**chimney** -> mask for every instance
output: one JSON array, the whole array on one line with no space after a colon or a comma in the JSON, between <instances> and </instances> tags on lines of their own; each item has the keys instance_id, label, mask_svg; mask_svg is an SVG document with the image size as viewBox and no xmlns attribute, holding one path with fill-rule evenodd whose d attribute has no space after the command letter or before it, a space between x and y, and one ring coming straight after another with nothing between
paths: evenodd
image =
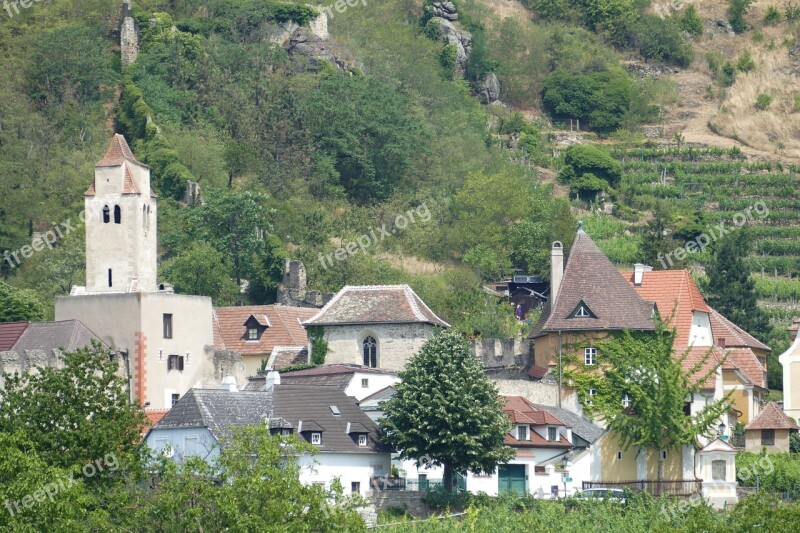
<instances>
[{"instance_id":1,"label":"chimney","mask_svg":"<svg viewBox=\"0 0 800 533\"><path fill-rule=\"evenodd\" d=\"M550 295L551 309L555 307L558 294L563 276L564 261L563 252L563 246L561 242L557 241L552 243L551 254L551 293Z\"/></svg>"},{"instance_id":2,"label":"chimney","mask_svg":"<svg viewBox=\"0 0 800 533\"><path fill-rule=\"evenodd\" d=\"M227 375L222 379L221 386L222 389L232 392L238 392L238 387L235 378L231 375Z\"/></svg>"},{"instance_id":3,"label":"chimney","mask_svg":"<svg viewBox=\"0 0 800 533\"><path fill-rule=\"evenodd\" d=\"M651 272L653 267L639 263L634 264L634 286L638 287L642 285L643 279L643 274L646 272Z\"/></svg>"},{"instance_id":4,"label":"chimney","mask_svg":"<svg viewBox=\"0 0 800 533\"><path fill-rule=\"evenodd\" d=\"M717 338L717 346L724 349L726 346L726 338L722 337L718 337L720 338Z\"/></svg>"},{"instance_id":5,"label":"chimney","mask_svg":"<svg viewBox=\"0 0 800 533\"><path fill-rule=\"evenodd\" d=\"M272 370L267 373L265 384L265 390L269 391L273 389L275 385L280 385L281 383L280 373L276 370Z\"/></svg>"}]
</instances>

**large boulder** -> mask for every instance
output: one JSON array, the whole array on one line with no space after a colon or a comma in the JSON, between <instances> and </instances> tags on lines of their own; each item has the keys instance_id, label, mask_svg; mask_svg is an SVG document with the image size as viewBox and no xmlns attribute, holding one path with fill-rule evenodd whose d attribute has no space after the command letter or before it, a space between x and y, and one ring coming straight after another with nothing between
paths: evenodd
<instances>
[{"instance_id":1,"label":"large boulder","mask_svg":"<svg viewBox=\"0 0 800 533\"><path fill-rule=\"evenodd\" d=\"M284 46L288 53L292 55L306 56L312 66L316 66L319 61L323 60L330 63L339 70L345 71L352 66L350 61L341 53L334 50L331 42L327 41L305 28L300 28L295 30L288 41Z\"/></svg>"},{"instance_id":2,"label":"large boulder","mask_svg":"<svg viewBox=\"0 0 800 533\"><path fill-rule=\"evenodd\" d=\"M499 100L501 92L501 86L497 76L493 71L482 81L481 88L479 95L483 103L490 104Z\"/></svg>"},{"instance_id":3,"label":"large boulder","mask_svg":"<svg viewBox=\"0 0 800 533\"><path fill-rule=\"evenodd\" d=\"M454 21L460 19L455 5L451 2L447 1L445 2L433 2L427 9L434 15L432 16L443 18L447 20Z\"/></svg>"},{"instance_id":4,"label":"large boulder","mask_svg":"<svg viewBox=\"0 0 800 533\"><path fill-rule=\"evenodd\" d=\"M456 62L456 71L462 75L465 71L467 62L472 49L472 36L470 32L457 29L450 20L440 17L433 17L431 20L438 25L442 39L446 44L453 45L457 49Z\"/></svg>"}]
</instances>

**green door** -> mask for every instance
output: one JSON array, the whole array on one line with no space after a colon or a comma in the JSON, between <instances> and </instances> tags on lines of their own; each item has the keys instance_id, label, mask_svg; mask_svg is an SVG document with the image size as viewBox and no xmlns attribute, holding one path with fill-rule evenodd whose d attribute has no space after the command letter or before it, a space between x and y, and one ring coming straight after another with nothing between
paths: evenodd
<instances>
[{"instance_id":1,"label":"green door","mask_svg":"<svg viewBox=\"0 0 800 533\"><path fill-rule=\"evenodd\" d=\"M511 464L498 466L499 478L498 494L513 493L520 495L525 495L526 491L526 484L525 465Z\"/></svg>"}]
</instances>

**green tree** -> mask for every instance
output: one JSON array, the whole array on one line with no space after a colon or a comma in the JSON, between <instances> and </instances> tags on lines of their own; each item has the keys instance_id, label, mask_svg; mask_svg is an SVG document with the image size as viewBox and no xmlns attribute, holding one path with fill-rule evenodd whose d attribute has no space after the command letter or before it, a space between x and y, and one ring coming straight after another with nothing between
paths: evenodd
<instances>
[{"instance_id":1,"label":"green tree","mask_svg":"<svg viewBox=\"0 0 800 533\"><path fill-rule=\"evenodd\" d=\"M546 77L543 84L542 101L546 110L557 117L564 118L577 118L587 122L594 129L601 132L610 132L618 128L625 120L630 110L634 88L629 75L620 68L603 66L601 70L596 70L585 73L573 73L564 68L558 68Z\"/></svg>"},{"instance_id":2,"label":"green tree","mask_svg":"<svg viewBox=\"0 0 800 533\"><path fill-rule=\"evenodd\" d=\"M204 194L205 204L193 208L186 211L187 222L196 240L207 242L217 250L231 264L237 285L241 285L241 280L254 272L254 257L265 249L265 238L273 229L269 219L270 211L263 206L268 198L265 194L236 189L225 190L209 189Z\"/></svg>"},{"instance_id":3,"label":"green tree","mask_svg":"<svg viewBox=\"0 0 800 533\"><path fill-rule=\"evenodd\" d=\"M754 0L728 0L728 20L735 33L742 33L748 29L748 26L744 18L751 6Z\"/></svg>"},{"instance_id":4,"label":"green tree","mask_svg":"<svg viewBox=\"0 0 800 533\"><path fill-rule=\"evenodd\" d=\"M684 369L683 364L690 353L675 354L673 343L676 332L659 320L655 332L625 332L607 338L597 343L597 365L586 365L574 355L565 360L565 376L575 382L586 413L593 418L603 420L608 430L616 435L624 449L643 448L657 452L662 449L675 450L687 445L693 445L699 435L710 436L717 426L721 416L727 412L730 402L728 397L707 403L700 411L688 416L683 412L687 397L701 393L705 381L714 379L720 363L708 364L711 350L689 369ZM663 480L663 456L658 452L658 479ZM590 402L586 401L589 387L597 391Z\"/></svg>"},{"instance_id":5,"label":"green tree","mask_svg":"<svg viewBox=\"0 0 800 533\"><path fill-rule=\"evenodd\" d=\"M703 32L703 23L697 12L696 8L694 4L690 4L681 15L679 20L680 28L693 36L700 36Z\"/></svg>"},{"instance_id":6,"label":"green tree","mask_svg":"<svg viewBox=\"0 0 800 533\"><path fill-rule=\"evenodd\" d=\"M185 251L161 266L161 275L168 281L174 285L176 292L183 294L206 296L212 297L216 306L233 305L237 300L239 288L230 275L230 268L226 263L222 254L209 244L195 242Z\"/></svg>"},{"instance_id":7,"label":"green tree","mask_svg":"<svg viewBox=\"0 0 800 533\"><path fill-rule=\"evenodd\" d=\"M469 471L478 472L489 472L514 457L514 451L504 445L504 436L510 429L510 423L502 410L503 404L494 385L485 375L482 363L474 357L468 343L460 333L451 330L436 332L409 361L405 370L399 374L402 381L397 387L396 394L384 404L385 417L380 421L385 441L398 450L402 457L415 460L420 464L443 466L445 489L451 493L454 474L465 474Z\"/></svg>"},{"instance_id":8,"label":"green tree","mask_svg":"<svg viewBox=\"0 0 800 533\"><path fill-rule=\"evenodd\" d=\"M745 261L752 247L750 239L745 230L739 230L724 237L719 244L718 250L707 270L708 279L703 288L708 303L724 316L751 334L761 339L765 339L770 331L768 316L758 307L755 285Z\"/></svg>"},{"instance_id":9,"label":"green tree","mask_svg":"<svg viewBox=\"0 0 800 533\"><path fill-rule=\"evenodd\" d=\"M558 176L560 182L570 185L571 189L577 192L583 197L592 197L598 192L616 186L622 175L621 165L604 149L597 146L585 145L572 145L566 151L564 157L564 166Z\"/></svg>"},{"instance_id":10,"label":"green tree","mask_svg":"<svg viewBox=\"0 0 800 533\"><path fill-rule=\"evenodd\" d=\"M561 241L567 250L573 240L577 226L575 219L571 212L569 203L565 198L553 199L544 191L537 191L531 198L531 203L534 208L531 216L512 227L509 233L511 256L514 266L529 274L538 274L549 280L550 273L550 246L553 241Z\"/></svg>"},{"instance_id":11,"label":"green tree","mask_svg":"<svg viewBox=\"0 0 800 533\"><path fill-rule=\"evenodd\" d=\"M0 281L0 322L31 321L39 321L44 320L46 314L44 305L38 297L33 291L25 289L19 289Z\"/></svg>"},{"instance_id":12,"label":"green tree","mask_svg":"<svg viewBox=\"0 0 800 533\"><path fill-rule=\"evenodd\" d=\"M679 261L674 255L666 256L682 245L670 233L670 212L665 203L658 202L653 210L653 217L648 221L642 236L641 259L644 263L652 266L656 269L674 269L683 267L683 261Z\"/></svg>"},{"instance_id":13,"label":"green tree","mask_svg":"<svg viewBox=\"0 0 800 533\"><path fill-rule=\"evenodd\" d=\"M38 455L49 465L64 469L83 466L89 462L102 460L113 453L117 462L129 468L138 466L138 443L141 437L140 429L146 419L139 407L130 403L127 380L119 374L119 363L109 350L98 346L92 349L86 348L63 355L64 368L44 367L33 373L4 375L5 384L0 405L0 434L19 432L31 442Z\"/></svg>"}]
</instances>

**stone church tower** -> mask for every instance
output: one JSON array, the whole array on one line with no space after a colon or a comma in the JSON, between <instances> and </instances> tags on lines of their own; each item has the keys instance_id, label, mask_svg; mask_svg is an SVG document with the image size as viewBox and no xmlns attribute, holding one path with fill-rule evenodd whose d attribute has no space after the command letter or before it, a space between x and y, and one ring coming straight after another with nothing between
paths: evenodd
<instances>
[{"instance_id":1,"label":"stone church tower","mask_svg":"<svg viewBox=\"0 0 800 533\"><path fill-rule=\"evenodd\" d=\"M102 160L96 164L94 181L85 194L86 250L86 293L153 292L157 290L157 256L156 197L151 188L149 167L137 161L123 136L115 134Z\"/></svg>"}]
</instances>

